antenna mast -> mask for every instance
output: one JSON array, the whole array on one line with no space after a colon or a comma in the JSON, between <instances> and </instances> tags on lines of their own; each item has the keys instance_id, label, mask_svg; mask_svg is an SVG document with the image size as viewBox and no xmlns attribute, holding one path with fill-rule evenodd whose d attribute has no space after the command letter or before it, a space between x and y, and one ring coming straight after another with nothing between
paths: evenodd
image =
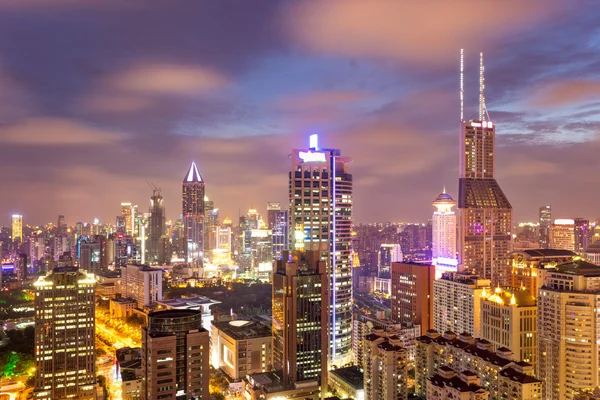
<instances>
[{"instance_id":1,"label":"antenna mast","mask_svg":"<svg viewBox=\"0 0 600 400\"><path fill-rule=\"evenodd\" d=\"M484 120L485 99L484 94L485 85L484 78L484 65L483 52L481 52L480 55L479 81L479 120L482 121Z\"/></svg>"},{"instance_id":2,"label":"antenna mast","mask_svg":"<svg viewBox=\"0 0 600 400\"><path fill-rule=\"evenodd\" d=\"M464 49L461 49L460 52L460 121L464 123Z\"/></svg>"}]
</instances>

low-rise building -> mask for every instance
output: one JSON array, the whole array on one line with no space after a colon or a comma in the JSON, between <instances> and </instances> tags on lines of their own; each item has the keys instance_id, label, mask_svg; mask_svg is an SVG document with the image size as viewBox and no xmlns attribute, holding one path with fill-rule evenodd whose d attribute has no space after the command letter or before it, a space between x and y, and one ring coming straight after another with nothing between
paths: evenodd
<instances>
[{"instance_id":1,"label":"low-rise building","mask_svg":"<svg viewBox=\"0 0 600 400\"><path fill-rule=\"evenodd\" d=\"M534 377L534 366L525 362L517 362L500 372L499 377L499 400L511 400L515 399L522 400L537 400L542 398L542 382Z\"/></svg>"},{"instance_id":2,"label":"low-rise building","mask_svg":"<svg viewBox=\"0 0 600 400\"><path fill-rule=\"evenodd\" d=\"M109 310L111 317L118 318L125 318L131 315L133 311L137 306L137 302L135 300L126 298L114 298L110 299Z\"/></svg>"},{"instance_id":3,"label":"low-rise building","mask_svg":"<svg viewBox=\"0 0 600 400\"><path fill-rule=\"evenodd\" d=\"M233 321L213 322L211 338L211 363L214 368L219 368L234 380L239 380L250 374L270 371L272 367L272 335L271 326L255 320L238 319Z\"/></svg>"},{"instance_id":4,"label":"low-rise building","mask_svg":"<svg viewBox=\"0 0 600 400\"><path fill-rule=\"evenodd\" d=\"M342 398L346 399L348 398L356 400L364 400L365 397L364 392L364 375L363 370L355 366L329 370L328 385L329 392L334 392Z\"/></svg>"},{"instance_id":5,"label":"low-rise building","mask_svg":"<svg viewBox=\"0 0 600 400\"><path fill-rule=\"evenodd\" d=\"M271 372L259 373L248 375L244 381L244 397L248 400L268 400L291 399L306 400L304 399L318 400L320 397L321 390L317 380L300 382L284 385L280 378L276 374Z\"/></svg>"}]
</instances>

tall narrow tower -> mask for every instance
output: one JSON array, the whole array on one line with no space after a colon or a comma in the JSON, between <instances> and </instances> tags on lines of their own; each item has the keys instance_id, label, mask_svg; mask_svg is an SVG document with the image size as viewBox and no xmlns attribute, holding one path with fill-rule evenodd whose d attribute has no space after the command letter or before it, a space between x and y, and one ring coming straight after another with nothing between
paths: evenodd
<instances>
[{"instance_id":1,"label":"tall narrow tower","mask_svg":"<svg viewBox=\"0 0 600 400\"><path fill-rule=\"evenodd\" d=\"M187 244L186 248L187 262L194 266L201 266L204 252L204 231L203 226L204 220L205 206L204 202L205 196L205 182L198 171L196 164L193 161L182 183L182 214Z\"/></svg>"},{"instance_id":2,"label":"tall narrow tower","mask_svg":"<svg viewBox=\"0 0 600 400\"><path fill-rule=\"evenodd\" d=\"M311 135L309 149L292 149L292 163L289 175L290 245L291 250L307 250L318 251L321 255L321 259L327 262L327 272L330 277L331 296L329 326L330 340L329 365L342 366L352 361L352 291L351 264L352 242L351 238L352 224L352 176L348 171L348 164L352 159L342 156L340 149L323 149L318 147L318 135Z\"/></svg>"},{"instance_id":3,"label":"tall narrow tower","mask_svg":"<svg viewBox=\"0 0 600 400\"><path fill-rule=\"evenodd\" d=\"M495 179L495 126L490 120L485 106L483 57L481 53L480 62L479 120L461 121L460 138L459 199L458 203L459 225L459 236L458 240L460 269L473 271L485 279L491 279L492 285L509 283L509 265L508 254L511 250L512 222L512 206ZM462 52L461 55L461 99L463 94L462 81Z\"/></svg>"},{"instance_id":4,"label":"tall narrow tower","mask_svg":"<svg viewBox=\"0 0 600 400\"><path fill-rule=\"evenodd\" d=\"M432 260L436 268L436 277L441 277L441 272L455 272L457 264L456 255L456 213L452 210L456 203L450 194L448 194L444 188L443 192L438 195L432 204L436 209L433 214L432 219Z\"/></svg>"},{"instance_id":5,"label":"tall narrow tower","mask_svg":"<svg viewBox=\"0 0 600 400\"><path fill-rule=\"evenodd\" d=\"M165 261L159 258L160 251L160 237L165 234L165 216L163 199L160 188L154 187L150 203L149 233L148 254L148 260L150 264L161 264Z\"/></svg>"}]
</instances>

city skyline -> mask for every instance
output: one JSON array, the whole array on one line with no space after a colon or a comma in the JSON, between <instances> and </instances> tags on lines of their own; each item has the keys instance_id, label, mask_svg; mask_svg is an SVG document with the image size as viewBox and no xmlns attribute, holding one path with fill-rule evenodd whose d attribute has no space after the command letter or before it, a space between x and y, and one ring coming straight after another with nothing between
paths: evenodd
<instances>
[{"instance_id":1,"label":"city skyline","mask_svg":"<svg viewBox=\"0 0 600 400\"><path fill-rule=\"evenodd\" d=\"M597 45L600 34L594 23L600 11L574 8L554 2L504 2L481 2L476 12L488 15L483 36L469 34L479 26L458 25L459 15L472 10L468 2L454 2L428 18L423 35L404 39L417 29L413 21L391 21L386 16L421 11L418 6L384 4L381 8L354 1L298 7L275 2L257 2L232 8L224 22L219 5L168 7L159 5L139 14L141 5L90 1L84 6L68 0L50 0L33 9L11 2L0 1L2 33L11 40L0 41L0 99L5 105L0 113L0 164L5 172L3 183L13 188L0 199L0 209L8 221L11 214L23 214L25 224L44 224L64 213L69 224L98 218L113 223L121 202L131 202L145 209L149 193L147 179L163 189L167 219L177 218L181 171L194 160L209 183L207 195L230 219L252 207L263 210L268 201L285 203L289 149L299 147L311 133L320 133L323 146L340 148L354 157L355 222L425 221L430 215L430 201L444 184L451 195L457 197L459 103L458 92L458 51L464 46L468 72L475 69L478 51L485 52L488 108L497 129L497 177L514 207L514 221L535 220L540 205L552 204L555 217L596 219L594 175L589 167L598 148L598 104L593 100L599 90ZM465 119L477 116L477 75L466 73ZM169 34L158 37L150 28L159 15ZM44 37L35 42L22 33L23 26ZM63 37L78 37L72 46L64 46ZM132 22L110 30L122 17ZM586 191L572 204L572 192ZM235 194L244 191L244 202ZM361 22L357 14L369 15ZM412 196L401 196L408 188ZM332 15L349 15L337 20Z\"/></svg>"}]
</instances>

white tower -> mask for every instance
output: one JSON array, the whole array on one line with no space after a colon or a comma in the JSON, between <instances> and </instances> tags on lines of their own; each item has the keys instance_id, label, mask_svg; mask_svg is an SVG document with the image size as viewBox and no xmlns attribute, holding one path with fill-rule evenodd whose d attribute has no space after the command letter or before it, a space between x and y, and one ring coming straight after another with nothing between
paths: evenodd
<instances>
[{"instance_id":1,"label":"white tower","mask_svg":"<svg viewBox=\"0 0 600 400\"><path fill-rule=\"evenodd\" d=\"M456 271L458 264L456 254L456 214L452 209L456 204L451 195L445 192L445 187L443 191L434 201L433 205L436 209L433 214L432 221L432 256L433 262L436 266L436 277L440 276L442 272L451 271Z\"/></svg>"}]
</instances>

